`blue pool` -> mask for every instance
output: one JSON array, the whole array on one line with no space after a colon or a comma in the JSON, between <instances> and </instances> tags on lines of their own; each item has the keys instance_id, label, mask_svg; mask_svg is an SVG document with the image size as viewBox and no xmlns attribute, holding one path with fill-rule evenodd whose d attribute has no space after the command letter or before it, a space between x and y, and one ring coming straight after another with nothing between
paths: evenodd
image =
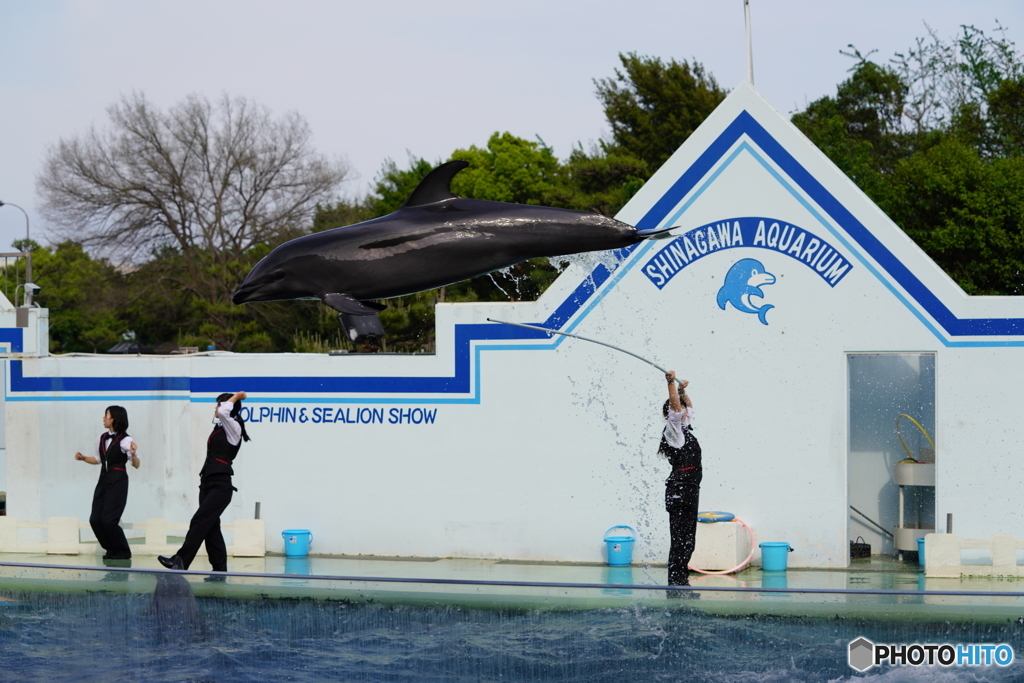
<instances>
[{"instance_id":1,"label":"blue pool","mask_svg":"<svg viewBox=\"0 0 1024 683\"><path fill-rule=\"evenodd\" d=\"M625 681L751 682L876 680L881 681L1011 681L1024 679L1024 666L1017 662L1005 667L875 667L860 675L847 665L848 644L860 636L877 643L1007 643L1018 653L1024 645L1024 620L1011 618L1017 601L1010 598L1007 613L974 621L963 597L947 598L966 608L967 619L930 618L912 611L924 598L914 594L803 595L762 591L724 593L703 589L699 598L668 600L664 590L582 587L511 586L505 598L496 598L494 586L460 586L464 598L449 600L437 585L391 584L346 579L234 576L218 583L166 572L0 568L0 681L310 681L564 681L621 683ZM591 608L569 608L555 593L594 602ZM990 605L995 598L973 596L979 606Z\"/></svg>"}]
</instances>

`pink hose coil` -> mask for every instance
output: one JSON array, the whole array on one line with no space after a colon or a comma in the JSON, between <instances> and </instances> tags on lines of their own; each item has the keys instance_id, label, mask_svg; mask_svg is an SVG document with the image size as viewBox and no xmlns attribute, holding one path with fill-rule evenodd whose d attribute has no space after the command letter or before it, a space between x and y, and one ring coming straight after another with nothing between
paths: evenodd
<instances>
[{"instance_id":1,"label":"pink hose coil","mask_svg":"<svg viewBox=\"0 0 1024 683\"><path fill-rule=\"evenodd\" d=\"M750 539L750 552L745 560L740 564L733 568L728 570L710 571L703 570L696 567L691 564L687 566L690 570L707 575L721 575L734 573L746 567L751 561L754 554L754 550L756 546L756 537L752 529L742 520L737 517L731 521L741 523L747 531Z\"/></svg>"}]
</instances>

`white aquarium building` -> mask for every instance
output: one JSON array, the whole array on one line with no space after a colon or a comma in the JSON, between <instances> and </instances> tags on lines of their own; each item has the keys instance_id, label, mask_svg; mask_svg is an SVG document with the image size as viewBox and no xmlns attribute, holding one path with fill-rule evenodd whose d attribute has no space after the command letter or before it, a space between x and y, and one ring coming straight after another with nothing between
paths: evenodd
<instances>
[{"instance_id":1,"label":"white aquarium building","mask_svg":"<svg viewBox=\"0 0 1024 683\"><path fill-rule=\"evenodd\" d=\"M600 340L643 356L690 379L704 461L701 509L733 512L755 530L759 541L789 542L791 567L838 567L849 562L849 542L861 536L875 554L895 550L887 531L904 522L903 543L951 521L958 536L977 538L1003 532L1024 539L1024 512L1019 505L1024 453L1019 417L1024 407L1024 298L968 296L785 118L746 85L740 85L617 216L638 227L679 226L670 238L577 258L536 303L438 304L435 355L206 354L158 357L48 355L46 310L33 309L21 328L10 302L0 301L4 429L0 433L8 514L27 521L66 516L87 520L97 470L72 458L95 447L106 405L126 405L143 466L133 472L124 522L187 522L193 511L215 395L245 389L249 441L236 460L236 496L223 522L252 518L259 502L269 550L280 549L282 529L310 529L315 553L601 562L606 529L624 523L637 530L634 561L665 562L669 541L662 491L669 465L657 454L666 381L659 371L627 355L580 340L489 322L487 318L539 325ZM909 454L926 463L898 485L895 465Z\"/></svg>"}]
</instances>

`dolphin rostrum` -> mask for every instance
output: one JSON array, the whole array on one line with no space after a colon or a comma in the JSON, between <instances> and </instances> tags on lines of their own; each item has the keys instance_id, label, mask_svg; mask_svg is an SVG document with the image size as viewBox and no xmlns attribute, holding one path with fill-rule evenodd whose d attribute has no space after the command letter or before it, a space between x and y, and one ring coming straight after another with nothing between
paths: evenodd
<instances>
[{"instance_id":1,"label":"dolphin rostrum","mask_svg":"<svg viewBox=\"0 0 1024 683\"><path fill-rule=\"evenodd\" d=\"M557 208L461 198L450 192L450 181L468 163L457 159L438 166L425 177L398 211L377 219L301 237L282 244L257 263L233 297L234 304L272 300L319 299L339 312L356 315L373 315L385 307L371 300L390 298L432 289L495 271L532 258L622 248L666 232L672 228L642 231L601 214Z\"/></svg>"}]
</instances>

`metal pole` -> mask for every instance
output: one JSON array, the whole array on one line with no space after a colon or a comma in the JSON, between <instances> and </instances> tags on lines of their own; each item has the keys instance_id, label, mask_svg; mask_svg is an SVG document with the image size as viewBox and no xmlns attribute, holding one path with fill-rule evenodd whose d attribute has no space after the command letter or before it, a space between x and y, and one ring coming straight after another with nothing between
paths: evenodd
<instances>
[{"instance_id":1,"label":"metal pole","mask_svg":"<svg viewBox=\"0 0 1024 683\"><path fill-rule=\"evenodd\" d=\"M668 371L655 363L636 354L616 346L590 338L533 325L509 322L488 318L487 321L492 322L542 331L551 334L556 334L583 340L611 348L636 358L656 368L666 375ZM677 377L676 382L681 385L683 383Z\"/></svg>"},{"instance_id":2,"label":"metal pole","mask_svg":"<svg viewBox=\"0 0 1024 683\"><path fill-rule=\"evenodd\" d=\"M744 0L744 9L747 51L747 80L750 86L754 87L754 81L752 51L751 24L749 0Z\"/></svg>"}]
</instances>

